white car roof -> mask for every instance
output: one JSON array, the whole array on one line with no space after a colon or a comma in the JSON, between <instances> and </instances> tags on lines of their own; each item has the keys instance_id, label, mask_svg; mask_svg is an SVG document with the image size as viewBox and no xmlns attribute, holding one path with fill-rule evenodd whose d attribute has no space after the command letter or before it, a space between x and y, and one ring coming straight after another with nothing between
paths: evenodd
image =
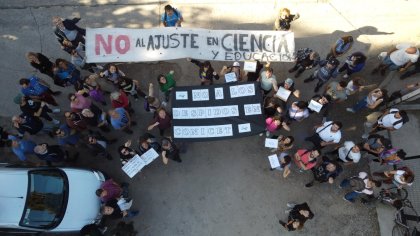
<instances>
[{"instance_id":1,"label":"white car roof","mask_svg":"<svg viewBox=\"0 0 420 236\"><path fill-rule=\"evenodd\" d=\"M12 168L0 168L0 225L17 225L21 219L26 200L27 191L28 185L28 179L27 170L18 169Z\"/></svg>"}]
</instances>

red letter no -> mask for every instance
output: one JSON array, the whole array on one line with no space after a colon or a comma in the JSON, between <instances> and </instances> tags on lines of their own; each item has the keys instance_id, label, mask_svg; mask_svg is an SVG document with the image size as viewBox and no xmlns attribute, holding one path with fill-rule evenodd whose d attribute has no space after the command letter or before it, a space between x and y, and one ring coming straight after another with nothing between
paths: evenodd
<instances>
[{"instance_id":1,"label":"red letter no","mask_svg":"<svg viewBox=\"0 0 420 236\"><path fill-rule=\"evenodd\" d=\"M108 40L106 43L104 39L101 34L96 34L95 37L95 53L96 55L100 55L100 51L101 45L102 45L104 49L106 54L111 54L112 52L112 35L108 35Z\"/></svg>"},{"instance_id":2,"label":"red letter no","mask_svg":"<svg viewBox=\"0 0 420 236\"><path fill-rule=\"evenodd\" d=\"M130 41L128 36L126 35L119 35L115 40L115 47L118 53L123 54L125 54L130 48ZM121 41L125 42L124 43L124 48L121 47Z\"/></svg>"}]
</instances>

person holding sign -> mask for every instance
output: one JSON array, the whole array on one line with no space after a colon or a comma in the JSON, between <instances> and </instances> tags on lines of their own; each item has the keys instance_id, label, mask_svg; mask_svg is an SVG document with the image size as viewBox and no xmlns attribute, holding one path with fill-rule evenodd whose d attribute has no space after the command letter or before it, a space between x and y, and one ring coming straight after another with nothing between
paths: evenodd
<instances>
[{"instance_id":1,"label":"person holding sign","mask_svg":"<svg viewBox=\"0 0 420 236\"><path fill-rule=\"evenodd\" d=\"M135 156L139 154L134 150L135 149L130 148L131 144L131 140L127 140L125 143L118 148L118 152L120 156L120 158L122 165L124 165L129 161Z\"/></svg>"},{"instance_id":2,"label":"person holding sign","mask_svg":"<svg viewBox=\"0 0 420 236\"><path fill-rule=\"evenodd\" d=\"M291 173L290 169L291 163L291 158L287 153L283 152L279 154L278 157L280 165L280 166L274 168L270 168L271 171L276 170L283 171L283 177L286 178L287 178L290 173Z\"/></svg>"},{"instance_id":3,"label":"person holding sign","mask_svg":"<svg viewBox=\"0 0 420 236\"><path fill-rule=\"evenodd\" d=\"M236 79L238 81L242 81L246 75L245 74L240 68L240 63L236 61L235 61L232 66L223 66L222 70L220 72L220 76L224 76L227 74L231 73L235 73Z\"/></svg>"},{"instance_id":4,"label":"person holding sign","mask_svg":"<svg viewBox=\"0 0 420 236\"><path fill-rule=\"evenodd\" d=\"M213 79L218 80L219 80L219 75L214 70L211 65L209 61L200 62L200 61L194 59L188 58L187 57L187 61L189 61L198 66L199 68L199 77L201 81L201 85L212 85L213 83Z\"/></svg>"},{"instance_id":5,"label":"person holding sign","mask_svg":"<svg viewBox=\"0 0 420 236\"><path fill-rule=\"evenodd\" d=\"M325 122L329 114L329 110L330 106L331 96L327 95L321 95L315 94L309 102L309 107L308 105L309 111L309 113L317 112L317 113L321 114L323 118L323 122Z\"/></svg>"},{"instance_id":6,"label":"person holding sign","mask_svg":"<svg viewBox=\"0 0 420 236\"><path fill-rule=\"evenodd\" d=\"M165 12L162 14L161 18L161 22L163 26L168 27L181 27L181 23L183 22L183 18L181 12L170 5L169 4L164 7Z\"/></svg>"},{"instance_id":7,"label":"person holding sign","mask_svg":"<svg viewBox=\"0 0 420 236\"><path fill-rule=\"evenodd\" d=\"M278 142L278 148L273 150L279 152L285 152L283 151L290 150L292 147L293 149L294 137L292 136L287 136L281 135L277 138Z\"/></svg>"},{"instance_id":8,"label":"person holding sign","mask_svg":"<svg viewBox=\"0 0 420 236\"><path fill-rule=\"evenodd\" d=\"M265 96L269 93L270 93L273 88L276 93L278 90L278 84L276 78L276 77L273 73L273 69L271 68L267 68L266 70L262 71L258 80L261 84L261 88L263 91Z\"/></svg>"},{"instance_id":9,"label":"person holding sign","mask_svg":"<svg viewBox=\"0 0 420 236\"><path fill-rule=\"evenodd\" d=\"M149 133L146 133L140 137L139 140L139 146L138 151L140 155L144 154L144 153L153 148L156 152L160 152L161 151L161 147L157 139L153 135Z\"/></svg>"}]
</instances>

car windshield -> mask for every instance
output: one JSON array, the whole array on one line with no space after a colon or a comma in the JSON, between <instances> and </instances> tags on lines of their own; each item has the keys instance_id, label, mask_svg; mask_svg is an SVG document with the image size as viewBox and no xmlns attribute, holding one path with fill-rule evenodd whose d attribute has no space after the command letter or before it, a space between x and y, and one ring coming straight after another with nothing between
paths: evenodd
<instances>
[{"instance_id":1,"label":"car windshield","mask_svg":"<svg viewBox=\"0 0 420 236\"><path fill-rule=\"evenodd\" d=\"M58 226L62 219L66 208L68 195L67 193L68 185L66 176L63 171L56 169L47 169L43 170L29 171L29 178L27 198L20 225L26 227L48 229Z\"/></svg>"}]
</instances>

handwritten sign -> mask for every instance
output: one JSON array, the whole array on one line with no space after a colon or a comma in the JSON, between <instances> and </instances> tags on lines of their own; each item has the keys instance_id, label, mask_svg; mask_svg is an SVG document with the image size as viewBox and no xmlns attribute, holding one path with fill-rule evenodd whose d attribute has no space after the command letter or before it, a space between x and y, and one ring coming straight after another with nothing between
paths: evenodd
<instances>
[{"instance_id":1,"label":"handwritten sign","mask_svg":"<svg viewBox=\"0 0 420 236\"><path fill-rule=\"evenodd\" d=\"M275 139L266 138L265 141L265 147L272 148L276 148L277 150L278 145L278 141L279 140Z\"/></svg>"},{"instance_id":2,"label":"handwritten sign","mask_svg":"<svg viewBox=\"0 0 420 236\"><path fill-rule=\"evenodd\" d=\"M224 99L224 95L223 88L217 88L213 89L215 90L215 98L216 100L220 100Z\"/></svg>"},{"instance_id":3,"label":"handwritten sign","mask_svg":"<svg viewBox=\"0 0 420 236\"><path fill-rule=\"evenodd\" d=\"M209 99L209 90L207 89L199 89L195 90L192 90L192 100L195 101L208 101Z\"/></svg>"},{"instance_id":4,"label":"handwritten sign","mask_svg":"<svg viewBox=\"0 0 420 236\"><path fill-rule=\"evenodd\" d=\"M323 105L314 100L311 100L308 106L309 110L310 108L311 110L316 112L319 113L323 106Z\"/></svg>"},{"instance_id":5,"label":"handwritten sign","mask_svg":"<svg viewBox=\"0 0 420 236\"><path fill-rule=\"evenodd\" d=\"M203 107L192 107L178 108L174 108L172 109L172 113L173 119L207 119L227 117L235 117L239 116L239 109L237 105L230 105L229 106L225 106Z\"/></svg>"},{"instance_id":6,"label":"handwritten sign","mask_svg":"<svg viewBox=\"0 0 420 236\"><path fill-rule=\"evenodd\" d=\"M159 156L159 154L152 148L140 156L136 155L127 162L122 168L123 171L131 178L132 178L139 172L147 165L149 164Z\"/></svg>"},{"instance_id":7,"label":"handwritten sign","mask_svg":"<svg viewBox=\"0 0 420 236\"><path fill-rule=\"evenodd\" d=\"M251 131L251 127L250 123L247 123L243 124L238 124L238 132L241 133L249 132Z\"/></svg>"},{"instance_id":8,"label":"handwritten sign","mask_svg":"<svg viewBox=\"0 0 420 236\"><path fill-rule=\"evenodd\" d=\"M188 92L186 91L178 91L174 94L176 94L176 99L179 100L188 100Z\"/></svg>"},{"instance_id":9,"label":"handwritten sign","mask_svg":"<svg viewBox=\"0 0 420 236\"><path fill-rule=\"evenodd\" d=\"M276 154L275 154L268 156L268 157L271 168L276 168L280 166L280 164L278 158Z\"/></svg>"},{"instance_id":10,"label":"handwritten sign","mask_svg":"<svg viewBox=\"0 0 420 236\"><path fill-rule=\"evenodd\" d=\"M254 96L255 94L255 88L254 84L245 84L243 85L239 85L231 86L229 87L230 91L230 94L231 98L243 97L250 96Z\"/></svg>"},{"instance_id":11,"label":"handwritten sign","mask_svg":"<svg viewBox=\"0 0 420 236\"><path fill-rule=\"evenodd\" d=\"M236 73L234 72L230 72L232 73L226 73L225 76L225 81L226 83L235 82L237 81Z\"/></svg>"},{"instance_id":12,"label":"handwritten sign","mask_svg":"<svg viewBox=\"0 0 420 236\"><path fill-rule=\"evenodd\" d=\"M285 87L279 86L276 95L277 96L284 101L287 101L291 93L291 91L284 88Z\"/></svg>"},{"instance_id":13,"label":"handwritten sign","mask_svg":"<svg viewBox=\"0 0 420 236\"><path fill-rule=\"evenodd\" d=\"M252 72L256 72L257 64L257 62L255 61L245 61L244 64L244 71Z\"/></svg>"},{"instance_id":14,"label":"handwritten sign","mask_svg":"<svg viewBox=\"0 0 420 236\"><path fill-rule=\"evenodd\" d=\"M295 51L294 33L290 31L258 31L236 30L214 30L195 28L173 27L162 27L158 28L140 29L116 28L88 28L86 34L86 50L87 62L92 63L122 62L161 61L185 58L194 58L199 60L220 61L244 61L248 60L293 62L296 58Z\"/></svg>"},{"instance_id":15,"label":"handwritten sign","mask_svg":"<svg viewBox=\"0 0 420 236\"><path fill-rule=\"evenodd\" d=\"M251 115L257 115L262 114L261 109L261 105L259 104L245 104L244 107L245 114L246 116Z\"/></svg>"}]
</instances>

